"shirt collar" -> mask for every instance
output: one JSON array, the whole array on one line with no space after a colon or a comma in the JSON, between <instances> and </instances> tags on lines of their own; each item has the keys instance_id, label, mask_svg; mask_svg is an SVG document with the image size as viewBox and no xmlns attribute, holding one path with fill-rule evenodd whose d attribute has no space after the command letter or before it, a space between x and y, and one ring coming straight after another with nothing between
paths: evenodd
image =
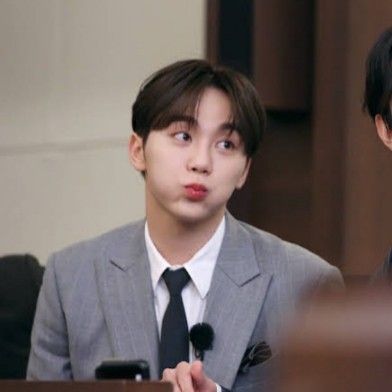
<instances>
[{"instance_id":1,"label":"shirt collar","mask_svg":"<svg viewBox=\"0 0 392 392\"><path fill-rule=\"evenodd\" d=\"M224 236L225 228L225 217L223 217L215 232L205 245L194 254L192 258L182 265L170 265L159 252L155 246L149 234L147 220L145 226L145 241L150 265L152 284L154 292L155 294L157 286L162 274L167 268L176 269L183 267L186 269L192 280L202 299L204 299L208 292L210 287L213 273Z\"/></svg>"}]
</instances>

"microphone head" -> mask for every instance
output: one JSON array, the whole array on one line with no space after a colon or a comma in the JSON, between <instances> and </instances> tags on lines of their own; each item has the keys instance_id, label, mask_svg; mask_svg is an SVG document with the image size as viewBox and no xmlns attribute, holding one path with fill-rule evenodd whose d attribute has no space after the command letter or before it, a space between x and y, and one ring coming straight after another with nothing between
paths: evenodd
<instances>
[{"instance_id":1,"label":"microphone head","mask_svg":"<svg viewBox=\"0 0 392 392\"><path fill-rule=\"evenodd\" d=\"M213 346L214 332L212 327L207 323L198 323L193 326L190 331L190 340L193 346L196 350L201 352L207 350L211 350Z\"/></svg>"}]
</instances>

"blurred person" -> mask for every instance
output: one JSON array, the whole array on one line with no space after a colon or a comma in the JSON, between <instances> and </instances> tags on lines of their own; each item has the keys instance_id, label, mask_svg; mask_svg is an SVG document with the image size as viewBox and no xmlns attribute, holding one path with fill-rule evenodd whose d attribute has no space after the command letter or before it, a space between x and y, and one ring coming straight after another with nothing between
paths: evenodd
<instances>
[{"instance_id":1,"label":"blurred person","mask_svg":"<svg viewBox=\"0 0 392 392\"><path fill-rule=\"evenodd\" d=\"M295 321L286 326L286 332L282 338L282 344L280 360L280 385L279 392L345 392L349 391L362 392L376 391L381 392L388 392L392 390L391 368L392 364L392 293L389 287L356 287L340 293L323 293L312 298L306 306L297 312Z\"/></svg>"},{"instance_id":2,"label":"blurred person","mask_svg":"<svg viewBox=\"0 0 392 392\"><path fill-rule=\"evenodd\" d=\"M96 366L105 358L144 359L150 363L151 376L172 382L176 391L197 391L214 392L220 389L254 391L268 387L272 357L279 341L279 332L287 317L294 312L304 291L310 289L316 290L323 284L342 285L342 277L338 270L311 252L237 220L226 209L227 202L235 189L240 189L245 183L253 157L259 146L265 125L264 112L255 89L244 76L228 68L213 66L204 60L183 60L170 65L156 72L143 84L132 109L132 132L129 143L129 156L134 168L143 175L145 182L146 219L111 231L96 238L74 245L52 255L48 263L36 313L28 372L28 379L76 380L93 378ZM214 333L213 343L201 363L189 345L189 328L202 321L209 324Z\"/></svg>"},{"instance_id":3,"label":"blurred person","mask_svg":"<svg viewBox=\"0 0 392 392\"><path fill-rule=\"evenodd\" d=\"M377 133L380 139L389 150L392 150L392 26L380 35L368 55L366 62L366 77L364 103L363 107L367 111L374 121ZM391 283L392 273L392 249L391 249L383 265L379 268L374 277L374 281L385 280Z\"/></svg>"},{"instance_id":4,"label":"blurred person","mask_svg":"<svg viewBox=\"0 0 392 392\"><path fill-rule=\"evenodd\" d=\"M9 255L0 257L0 379L21 379L26 377L27 364L30 350L30 338L37 298L41 284L44 269L33 255Z\"/></svg>"}]
</instances>

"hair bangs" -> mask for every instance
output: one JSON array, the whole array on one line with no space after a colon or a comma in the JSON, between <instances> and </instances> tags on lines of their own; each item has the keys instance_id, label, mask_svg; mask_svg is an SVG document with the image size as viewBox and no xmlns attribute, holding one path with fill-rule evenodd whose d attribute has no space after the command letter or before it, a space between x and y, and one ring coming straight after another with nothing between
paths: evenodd
<instances>
[{"instance_id":1,"label":"hair bangs","mask_svg":"<svg viewBox=\"0 0 392 392\"><path fill-rule=\"evenodd\" d=\"M228 123L233 125L233 130L238 132L244 145L245 154L250 157L257 151L265 126L265 115L259 100L257 91L246 77L239 73L223 66L214 66L204 60L184 60L167 66L151 76L143 85L132 108L132 126L134 131L146 141L151 130L160 130L165 128L175 121L184 121L190 125L197 116L198 105L203 92L208 88L215 88L223 92L230 102L231 118L227 119Z\"/></svg>"},{"instance_id":2,"label":"hair bangs","mask_svg":"<svg viewBox=\"0 0 392 392\"><path fill-rule=\"evenodd\" d=\"M152 119L151 124L151 129L160 130L167 127L172 123L178 121L183 121L189 123L191 122L185 118L194 118L200 98L205 88L201 82L199 85L193 86L188 86L183 90L181 90L181 95L173 94L166 102L162 102L162 107L157 107L156 114Z\"/></svg>"}]
</instances>

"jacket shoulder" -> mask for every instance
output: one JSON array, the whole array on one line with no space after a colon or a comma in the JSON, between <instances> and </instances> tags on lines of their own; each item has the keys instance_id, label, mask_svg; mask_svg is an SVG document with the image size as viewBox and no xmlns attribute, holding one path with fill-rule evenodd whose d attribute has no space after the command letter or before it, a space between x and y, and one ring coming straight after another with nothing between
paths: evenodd
<instances>
[{"instance_id":1,"label":"jacket shoulder","mask_svg":"<svg viewBox=\"0 0 392 392\"><path fill-rule=\"evenodd\" d=\"M125 243L131 243L134 237L144 229L144 220L142 220L113 229L96 237L81 241L66 247L52 254L49 258L47 265L49 268L53 264L56 269L66 270L70 269L81 268L85 264L90 264L98 258L102 258L107 257L108 249L116 247L116 244Z\"/></svg>"},{"instance_id":2,"label":"jacket shoulder","mask_svg":"<svg viewBox=\"0 0 392 392\"><path fill-rule=\"evenodd\" d=\"M238 222L241 226L248 234L252 241L257 258L263 265L263 270L273 273L277 271L290 271L294 270L303 271L307 274L312 273L319 274L331 272L338 272L338 269L330 264L319 256L301 246L284 240L275 235L257 228L248 224L243 222Z\"/></svg>"}]
</instances>

